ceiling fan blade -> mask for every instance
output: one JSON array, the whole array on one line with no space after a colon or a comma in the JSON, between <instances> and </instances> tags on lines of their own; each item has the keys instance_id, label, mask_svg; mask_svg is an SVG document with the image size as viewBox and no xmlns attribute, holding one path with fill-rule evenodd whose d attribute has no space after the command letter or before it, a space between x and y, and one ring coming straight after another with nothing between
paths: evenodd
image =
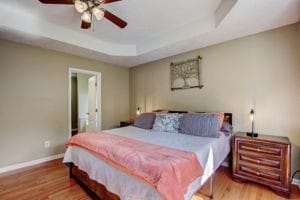
<instances>
[{"instance_id":1,"label":"ceiling fan blade","mask_svg":"<svg viewBox=\"0 0 300 200\"><path fill-rule=\"evenodd\" d=\"M82 20L81 27L83 29L89 29L91 27L91 23L90 23L83 21Z\"/></svg>"},{"instance_id":2,"label":"ceiling fan blade","mask_svg":"<svg viewBox=\"0 0 300 200\"><path fill-rule=\"evenodd\" d=\"M112 3L118 1L122 1L120 0L104 0L103 3L105 4Z\"/></svg>"},{"instance_id":3,"label":"ceiling fan blade","mask_svg":"<svg viewBox=\"0 0 300 200\"><path fill-rule=\"evenodd\" d=\"M106 18L121 28L122 28L126 27L127 23L128 22L126 22L110 12L106 10L105 9L104 16Z\"/></svg>"},{"instance_id":4,"label":"ceiling fan blade","mask_svg":"<svg viewBox=\"0 0 300 200\"><path fill-rule=\"evenodd\" d=\"M74 0L38 0L42 3L47 4L74 4Z\"/></svg>"}]
</instances>

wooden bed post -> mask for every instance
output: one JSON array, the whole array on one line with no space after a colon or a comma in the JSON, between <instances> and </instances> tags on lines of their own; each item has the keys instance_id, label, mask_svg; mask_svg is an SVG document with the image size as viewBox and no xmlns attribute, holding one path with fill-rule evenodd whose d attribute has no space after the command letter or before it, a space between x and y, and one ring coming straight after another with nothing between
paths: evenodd
<instances>
[{"instance_id":1,"label":"wooden bed post","mask_svg":"<svg viewBox=\"0 0 300 200\"><path fill-rule=\"evenodd\" d=\"M72 170L73 166L73 163L71 163L69 169L69 174L70 178L73 178Z\"/></svg>"}]
</instances>

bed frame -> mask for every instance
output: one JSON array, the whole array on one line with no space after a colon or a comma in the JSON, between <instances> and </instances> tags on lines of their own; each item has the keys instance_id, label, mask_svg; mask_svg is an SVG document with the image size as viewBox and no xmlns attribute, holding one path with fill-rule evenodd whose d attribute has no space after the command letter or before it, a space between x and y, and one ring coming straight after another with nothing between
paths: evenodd
<instances>
[{"instance_id":1,"label":"bed frame","mask_svg":"<svg viewBox=\"0 0 300 200\"><path fill-rule=\"evenodd\" d=\"M95 181L90 179L87 173L81 170L75 165L72 163L68 163L69 171L69 176L78 183L93 200L120 200L119 196L107 190L105 186ZM215 175L211 175L210 179L209 177L210 192L208 196L211 199L213 199L214 190L213 185L213 176ZM232 113L224 113L224 121L228 122L228 123L232 124ZM169 111L169 113L189 113L186 111ZM160 111L162 110L156 110L156 112ZM196 112L199 113L205 113L203 112Z\"/></svg>"},{"instance_id":2,"label":"bed frame","mask_svg":"<svg viewBox=\"0 0 300 200\"><path fill-rule=\"evenodd\" d=\"M93 200L120 200L120 198L115 194L107 190L105 186L99 183L94 180L90 179L87 173L81 170L75 165L73 163L69 163L71 164L68 164L69 170L69 176L78 183Z\"/></svg>"}]
</instances>

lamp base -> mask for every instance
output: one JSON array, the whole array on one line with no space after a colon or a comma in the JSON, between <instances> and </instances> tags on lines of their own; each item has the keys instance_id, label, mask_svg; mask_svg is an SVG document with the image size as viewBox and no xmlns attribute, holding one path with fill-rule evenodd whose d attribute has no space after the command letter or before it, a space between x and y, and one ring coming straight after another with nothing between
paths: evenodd
<instances>
[{"instance_id":1,"label":"lamp base","mask_svg":"<svg viewBox=\"0 0 300 200\"><path fill-rule=\"evenodd\" d=\"M247 132L247 136L252 137L258 137L258 133L252 132Z\"/></svg>"}]
</instances>

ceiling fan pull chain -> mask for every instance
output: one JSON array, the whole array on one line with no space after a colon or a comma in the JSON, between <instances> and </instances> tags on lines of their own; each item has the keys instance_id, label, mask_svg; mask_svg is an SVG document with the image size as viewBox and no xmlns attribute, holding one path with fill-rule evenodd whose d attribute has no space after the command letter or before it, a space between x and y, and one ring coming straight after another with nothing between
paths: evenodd
<instances>
[{"instance_id":1,"label":"ceiling fan pull chain","mask_svg":"<svg viewBox=\"0 0 300 200\"><path fill-rule=\"evenodd\" d=\"M92 20L92 31L94 32L95 31L94 26L94 20Z\"/></svg>"}]
</instances>

